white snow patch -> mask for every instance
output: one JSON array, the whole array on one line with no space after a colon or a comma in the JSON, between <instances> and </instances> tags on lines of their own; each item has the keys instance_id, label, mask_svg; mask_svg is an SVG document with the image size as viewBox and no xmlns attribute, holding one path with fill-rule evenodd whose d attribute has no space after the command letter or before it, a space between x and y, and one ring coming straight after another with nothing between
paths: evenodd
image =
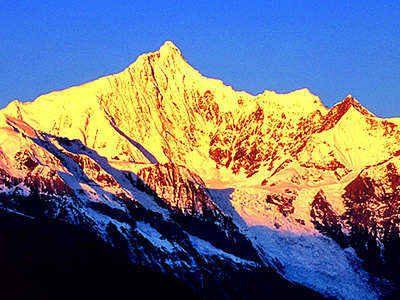
<instances>
[{"instance_id":1,"label":"white snow patch","mask_svg":"<svg viewBox=\"0 0 400 300\"><path fill-rule=\"evenodd\" d=\"M128 224L123 222L120 222L91 208L86 208L82 210L82 214L89 218L96 223L96 225L99 230L99 232L102 232L104 236L103 235L103 239L106 234L106 230L107 226L110 222L114 224L119 229L123 227L127 230L131 228L132 227Z\"/></svg>"},{"instance_id":2,"label":"white snow patch","mask_svg":"<svg viewBox=\"0 0 400 300\"><path fill-rule=\"evenodd\" d=\"M136 200L147 209L154 212L159 213L163 215L164 219L169 219L170 215L170 212L165 208L161 207L155 202L154 197L151 196L145 193L138 190L132 190L132 195L135 200Z\"/></svg>"},{"instance_id":3,"label":"white snow patch","mask_svg":"<svg viewBox=\"0 0 400 300\"><path fill-rule=\"evenodd\" d=\"M192 244L201 254L209 256L217 256L220 258L224 258L232 261L236 263L239 263L245 265L257 266L257 263L240 258L232 254L226 252L213 246L212 244L204 240L192 235L189 235L189 239Z\"/></svg>"},{"instance_id":4,"label":"white snow patch","mask_svg":"<svg viewBox=\"0 0 400 300\"><path fill-rule=\"evenodd\" d=\"M261 246L268 258L272 260L281 272L283 276L290 280L309 287L318 291L327 296L344 299L378 299L379 297L373 289L368 284L369 275L361 269L353 269L354 262L359 260L353 250L349 249L343 250L332 240L326 237L319 235L298 235L277 231L261 226L254 226L249 228L250 231L256 238L257 243Z\"/></svg>"},{"instance_id":5,"label":"white snow patch","mask_svg":"<svg viewBox=\"0 0 400 300\"><path fill-rule=\"evenodd\" d=\"M156 247L162 250L170 252L173 252L177 250L179 246L175 245L174 245L164 238L161 233L152 227L149 223L141 222L137 222L137 226L136 230L144 237L148 240Z\"/></svg>"}]
</instances>

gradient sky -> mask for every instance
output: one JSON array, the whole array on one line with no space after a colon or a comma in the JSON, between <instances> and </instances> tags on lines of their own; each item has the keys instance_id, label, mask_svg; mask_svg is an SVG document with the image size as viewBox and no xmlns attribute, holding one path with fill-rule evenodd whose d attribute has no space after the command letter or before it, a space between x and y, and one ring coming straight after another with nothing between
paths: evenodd
<instances>
[{"instance_id":1,"label":"gradient sky","mask_svg":"<svg viewBox=\"0 0 400 300\"><path fill-rule=\"evenodd\" d=\"M252 94L260 94L266 89L284 93L305 87L318 96L326 106L331 107L351 93L362 105L380 117L400 117L400 4L396 1L344 1L340 0L324 1L170 1L45 1L0 0L0 109L13 100L31 101L42 94L85 83L103 76L120 72L134 61L140 54L157 50L167 39L173 41L188 62L205 76L220 79L237 90L244 90Z\"/></svg>"}]
</instances>

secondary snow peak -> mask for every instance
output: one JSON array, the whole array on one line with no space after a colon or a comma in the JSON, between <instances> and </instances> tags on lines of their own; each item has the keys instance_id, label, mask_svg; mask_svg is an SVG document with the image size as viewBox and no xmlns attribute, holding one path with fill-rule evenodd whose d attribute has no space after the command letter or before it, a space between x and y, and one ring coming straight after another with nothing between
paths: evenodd
<instances>
[{"instance_id":1,"label":"secondary snow peak","mask_svg":"<svg viewBox=\"0 0 400 300\"><path fill-rule=\"evenodd\" d=\"M354 98L353 98L351 94L349 94L342 102L345 107L347 108L346 110L350 109L352 107L354 108L365 116L370 117L374 117L374 115L365 108Z\"/></svg>"}]
</instances>

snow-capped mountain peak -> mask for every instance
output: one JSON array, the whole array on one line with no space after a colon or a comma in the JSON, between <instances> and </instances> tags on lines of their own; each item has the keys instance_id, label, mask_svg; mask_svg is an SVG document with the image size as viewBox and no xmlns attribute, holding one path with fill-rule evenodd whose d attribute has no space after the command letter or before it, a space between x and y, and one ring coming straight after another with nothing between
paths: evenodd
<instances>
[{"instance_id":1,"label":"snow-capped mountain peak","mask_svg":"<svg viewBox=\"0 0 400 300\"><path fill-rule=\"evenodd\" d=\"M158 51L162 53L172 53L170 52L177 53L181 53L179 49L175 45L172 41L166 41L160 48Z\"/></svg>"},{"instance_id":2,"label":"snow-capped mountain peak","mask_svg":"<svg viewBox=\"0 0 400 300\"><path fill-rule=\"evenodd\" d=\"M168 41L157 51L142 55L121 73L104 77L83 85L44 95L29 103L14 101L0 112L0 208L32 216L58 218L92 231L111 244L127 253L131 260L179 277L196 290L211 289L214 281L225 292L228 285L222 277L235 280L236 271L267 275L271 266L290 281L299 283L330 297L348 299L376 299L386 287L372 275L381 276L360 265L374 241L390 250L378 254L374 262L393 258L399 230L398 213L394 199L398 198L400 138L399 121L378 119L350 95L330 109L326 108L318 97L305 88L282 95L269 90L256 96L234 90L219 80L204 77L187 63L180 51L172 42ZM220 279L208 278L225 271Z\"/></svg>"}]
</instances>

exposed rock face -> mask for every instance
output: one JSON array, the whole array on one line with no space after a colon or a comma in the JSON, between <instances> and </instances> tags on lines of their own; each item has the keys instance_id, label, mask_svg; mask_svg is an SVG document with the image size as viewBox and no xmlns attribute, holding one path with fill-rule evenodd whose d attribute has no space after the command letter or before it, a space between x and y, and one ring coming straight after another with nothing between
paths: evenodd
<instances>
[{"instance_id":1,"label":"exposed rock face","mask_svg":"<svg viewBox=\"0 0 400 300\"><path fill-rule=\"evenodd\" d=\"M168 206L175 210L190 214L203 214L212 211L219 212L219 210L206 193L203 187L205 183L197 176L192 175L190 171L183 167L172 164L157 164L155 165L141 169L137 174L150 189L156 192L159 197L166 202Z\"/></svg>"},{"instance_id":2,"label":"exposed rock face","mask_svg":"<svg viewBox=\"0 0 400 300\"><path fill-rule=\"evenodd\" d=\"M328 297L346 299L376 299L385 294L384 277L399 286L400 281L394 270L399 258L399 238L400 132L398 119L383 120L374 116L350 96L330 109L326 108L318 98L305 89L286 94L278 94L268 91L256 96L235 91L218 80L203 77L186 62L178 48L168 41L159 51L143 55L123 72L77 87L44 95L31 103L13 102L0 112L0 208L36 218L54 218L74 224L96 235L125 254L132 261L177 277L206 298L272 296L276 290L283 295L286 288L311 296L310 291L285 282L283 277L311 288ZM261 284L269 281L279 284L280 288Z\"/></svg>"},{"instance_id":3,"label":"exposed rock face","mask_svg":"<svg viewBox=\"0 0 400 300\"><path fill-rule=\"evenodd\" d=\"M400 280L396 271L399 267L400 247L400 238L399 234L400 230L400 199L399 194L400 188L399 159L397 157L382 164L368 168L364 171L353 181L345 188L346 192L343 196L347 209L345 216L346 221L350 229L350 237L354 247L366 261L367 265L371 271L382 276L387 276L397 281Z\"/></svg>"},{"instance_id":4,"label":"exposed rock face","mask_svg":"<svg viewBox=\"0 0 400 300\"><path fill-rule=\"evenodd\" d=\"M265 202L276 205L278 207L279 213L280 211L284 217L285 215L285 217L294 212L293 201L295 198L295 196L279 195L268 195Z\"/></svg>"},{"instance_id":5,"label":"exposed rock face","mask_svg":"<svg viewBox=\"0 0 400 300\"><path fill-rule=\"evenodd\" d=\"M313 202L311 204L311 211L310 215L314 224L316 229L335 240L342 248L346 248L348 245L346 238L342 231L341 217L334 211L331 205L327 200L322 190L320 190L316 195Z\"/></svg>"}]
</instances>

